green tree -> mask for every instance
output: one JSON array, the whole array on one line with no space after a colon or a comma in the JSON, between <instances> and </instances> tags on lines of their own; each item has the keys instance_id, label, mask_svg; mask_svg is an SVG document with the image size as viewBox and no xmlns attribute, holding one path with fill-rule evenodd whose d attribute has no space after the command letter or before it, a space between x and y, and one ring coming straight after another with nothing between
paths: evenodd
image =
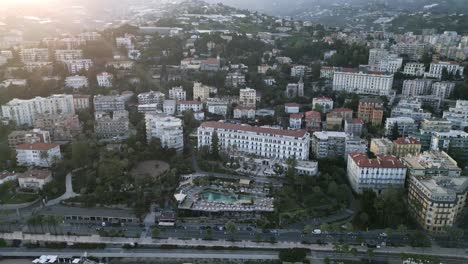
<instances>
[{"instance_id":1,"label":"green tree","mask_svg":"<svg viewBox=\"0 0 468 264\"><path fill-rule=\"evenodd\" d=\"M211 153L213 159L218 160L220 158L219 151L219 139L218 135L216 131L214 131L212 135Z\"/></svg>"},{"instance_id":2,"label":"green tree","mask_svg":"<svg viewBox=\"0 0 468 264\"><path fill-rule=\"evenodd\" d=\"M284 262L303 262L306 258L308 250L307 249L299 248L290 248L286 249L281 249L279 253L279 259Z\"/></svg>"},{"instance_id":3,"label":"green tree","mask_svg":"<svg viewBox=\"0 0 468 264\"><path fill-rule=\"evenodd\" d=\"M399 127L397 122L395 122L392 128L391 135L391 140L395 140L399 138L400 134L399 131Z\"/></svg>"},{"instance_id":4,"label":"green tree","mask_svg":"<svg viewBox=\"0 0 468 264\"><path fill-rule=\"evenodd\" d=\"M225 225L225 229L229 232L227 233L234 234L236 232L237 228L235 223L231 221L228 221Z\"/></svg>"}]
</instances>

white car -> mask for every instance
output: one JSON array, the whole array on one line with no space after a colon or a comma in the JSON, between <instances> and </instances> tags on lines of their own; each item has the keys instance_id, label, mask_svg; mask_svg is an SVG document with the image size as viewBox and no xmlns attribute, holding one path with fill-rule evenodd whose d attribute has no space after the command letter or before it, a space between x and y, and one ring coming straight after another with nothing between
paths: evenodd
<instances>
[{"instance_id":1,"label":"white car","mask_svg":"<svg viewBox=\"0 0 468 264\"><path fill-rule=\"evenodd\" d=\"M319 235L323 232L319 229L314 229L312 233L316 235Z\"/></svg>"}]
</instances>

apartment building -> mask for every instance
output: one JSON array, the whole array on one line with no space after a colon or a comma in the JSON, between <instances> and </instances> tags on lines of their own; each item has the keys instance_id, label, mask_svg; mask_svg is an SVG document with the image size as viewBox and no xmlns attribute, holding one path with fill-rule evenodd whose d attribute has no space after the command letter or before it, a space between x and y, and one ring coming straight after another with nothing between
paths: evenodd
<instances>
[{"instance_id":1,"label":"apartment building","mask_svg":"<svg viewBox=\"0 0 468 264\"><path fill-rule=\"evenodd\" d=\"M244 119L242 118L250 119L254 119L256 114L256 109L255 107L247 106L235 106L233 110L233 115L234 119Z\"/></svg>"},{"instance_id":2,"label":"apartment building","mask_svg":"<svg viewBox=\"0 0 468 264\"><path fill-rule=\"evenodd\" d=\"M178 87L173 87L168 91L169 97L169 99L179 101L183 101L187 100L186 91L182 88L184 87L180 86Z\"/></svg>"},{"instance_id":3,"label":"apartment building","mask_svg":"<svg viewBox=\"0 0 468 264\"><path fill-rule=\"evenodd\" d=\"M424 55L426 48L426 44L418 43L399 43L393 46L392 45L392 50L396 53L401 56L403 55L407 55L411 61L417 61L421 60L423 55Z\"/></svg>"},{"instance_id":4,"label":"apartment building","mask_svg":"<svg viewBox=\"0 0 468 264\"><path fill-rule=\"evenodd\" d=\"M211 87L198 82L194 82L193 89L193 99L203 101L209 98L210 98L210 92L212 88Z\"/></svg>"},{"instance_id":5,"label":"apartment building","mask_svg":"<svg viewBox=\"0 0 468 264\"><path fill-rule=\"evenodd\" d=\"M454 129L457 129L462 130L466 127L468 127L468 100L457 100L456 103L455 107L450 107L448 111L444 111L443 114L443 118L444 118L451 122Z\"/></svg>"},{"instance_id":6,"label":"apartment building","mask_svg":"<svg viewBox=\"0 0 468 264\"><path fill-rule=\"evenodd\" d=\"M49 132L51 137L55 141L68 141L72 140L75 136L79 135L81 131L81 127L78 115L74 114L38 114L35 121L35 127Z\"/></svg>"},{"instance_id":7,"label":"apartment building","mask_svg":"<svg viewBox=\"0 0 468 264\"><path fill-rule=\"evenodd\" d=\"M150 142L151 140L156 138L160 140L162 147L175 149L178 152L182 152L184 147L183 125L181 119L164 114L150 113L145 114L146 133L147 141Z\"/></svg>"},{"instance_id":8,"label":"apartment building","mask_svg":"<svg viewBox=\"0 0 468 264\"><path fill-rule=\"evenodd\" d=\"M454 82L450 82L445 81L441 82L436 82L432 84L432 95L433 95L442 99L446 99L446 98L450 97L453 92L455 88L455 84Z\"/></svg>"},{"instance_id":9,"label":"apartment building","mask_svg":"<svg viewBox=\"0 0 468 264\"><path fill-rule=\"evenodd\" d=\"M73 102L74 108L77 112L77 110L88 109L90 105L90 100L91 96L89 95L77 94L73 94Z\"/></svg>"},{"instance_id":10,"label":"apartment building","mask_svg":"<svg viewBox=\"0 0 468 264\"><path fill-rule=\"evenodd\" d=\"M411 134L416 132L418 126L414 119L409 117L390 117L392 118L387 118L385 124L385 135L389 136L392 132L393 128L395 125L395 123L398 127L398 131L400 137L401 136L405 137Z\"/></svg>"},{"instance_id":11,"label":"apartment building","mask_svg":"<svg viewBox=\"0 0 468 264\"><path fill-rule=\"evenodd\" d=\"M239 101L240 105L250 107L255 107L256 105L257 97L257 93L255 89L248 88L244 88L239 90Z\"/></svg>"},{"instance_id":12,"label":"apartment building","mask_svg":"<svg viewBox=\"0 0 468 264\"><path fill-rule=\"evenodd\" d=\"M289 121L289 128L292 129L301 129L303 120L303 113L298 113L294 114L290 114Z\"/></svg>"},{"instance_id":13,"label":"apartment building","mask_svg":"<svg viewBox=\"0 0 468 264\"><path fill-rule=\"evenodd\" d=\"M313 133L311 139L311 151L315 158L319 159L323 158L336 157L344 157L346 148L346 142L347 136L345 132L329 131L319 131Z\"/></svg>"},{"instance_id":14,"label":"apartment building","mask_svg":"<svg viewBox=\"0 0 468 264\"><path fill-rule=\"evenodd\" d=\"M125 110L125 101L124 97L120 96L111 96L97 95L95 96L94 97L94 106L95 112L105 112L120 111Z\"/></svg>"},{"instance_id":15,"label":"apartment building","mask_svg":"<svg viewBox=\"0 0 468 264\"><path fill-rule=\"evenodd\" d=\"M188 110L192 110L194 112L198 112L203 110L203 105L201 102L192 100L193 101L187 100L189 101L181 101L177 102L177 113L180 114Z\"/></svg>"},{"instance_id":16,"label":"apartment building","mask_svg":"<svg viewBox=\"0 0 468 264\"><path fill-rule=\"evenodd\" d=\"M409 155L416 155L420 153L421 151L421 143L419 139L412 137L401 137L393 141L392 154L395 156L399 157L403 157Z\"/></svg>"},{"instance_id":17,"label":"apartment building","mask_svg":"<svg viewBox=\"0 0 468 264\"><path fill-rule=\"evenodd\" d=\"M458 63L452 62L437 61L430 64L429 72L426 73L426 77L441 79L443 74L443 70L446 69L448 74L453 74L454 76L458 74L461 78L463 76L464 68L464 67L459 65Z\"/></svg>"},{"instance_id":18,"label":"apartment building","mask_svg":"<svg viewBox=\"0 0 468 264\"><path fill-rule=\"evenodd\" d=\"M321 129L321 115L319 112L315 111L307 111L309 112L305 112L305 119L304 117L305 125L306 129L310 132L314 132L322 130Z\"/></svg>"},{"instance_id":19,"label":"apartment building","mask_svg":"<svg viewBox=\"0 0 468 264\"><path fill-rule=\"evenodd\" d=\"M304 95L304 83L302 78L301 78L298 83L289 83L287 86L285 91L285 95L289 98L299 97L303 97Z\"/></svg>"},{"instance_id":20,"label":"apartment building","mask_svg":"<svg viewBox=\"0 0 468 264\"><path fill-rule=\"evenodd\" d=\"M27 143L16 146L16 152L17 164L20 166L50 167L54 165L56 161L61 159L60 145L56 144L51 144L39 142L33 143Z\"/></svg>"},{"instance_id":21,"label":"apartment building","mask_svg":"<svg viewBox=\"0 0 468 264\"><path fill-rule=\"evenodd\" d=\"M390 188L402 188L404 185L407 171L406 167L397 157L390 155L379 155L375 158L372 159L368 158L366 154L360 153L352 153L348 155L347 166L347 176L354 192L358 193L362 193L364 190L369 189L373 190L376 194L381 194L386 190Z\"/></svg>"},{"instance_id":22,"label":"apartment building","mask_svg":"<svg viewBox=\"0 0 468 264\"><path fill-rule=\"evenodd\" d=\"M76 74L81 73L79 72L83 70L88 71L93 65L93 61L90 59L78 59L74 60L64 60L63 62L66 66L69 73L72 74Z\"/></svg>"},{"instance_id":23,"label":"apartment building","mask_svg":"<svg viewBox=\"0 0 468 264\"><path fill-rule=\"evenodd\" d=\"M393 142L387 138L373 138L371 139L370 148L370 152L377 156L378 155L392 155L393 153Z\"/></svg>"},{"instance_id":24,"label":"apartment building","mask_svg":"<svg viewBox=\"0 0 468 264\"><path fill-rule=\"evenodd\" d=\"M65 78L65 86L76 90L88 87L89 84L86 76L73 75L75 76L69 76Z\"/></svg>"},{"instance_id":25,"label":"apartment building","mask_svg":"<svg viewBox=\"0 0 468 264\"><path fill-rule=\"evenodd\" d=\"M138 94L137 99L138 97L138 104L157 104L162 106L164 102L165 98L165 94L158 91L149 91L151 92L142 93Z\"/></svg>"},{"instance_id":26,"label":"apartment building","mask_svg":"<svg viewBox=\"0 0 468 264\"><path fill-rule=\"evenodd\" d=\"M354 69L344 69L341 71L335 71L333 79L333 91L345 91L350 93L363 94L375 95L380 96L385 96L389 95L392 88L394 75L382 72L367 71L365 72Z\"/></svg>"},{"instance_id":27,"label":"apartment building","mask_svg":"<svg viewBox=\"0 0 468 264\"><path fill-rule=\"evenodd\" d=\"M247 84L246 83L245 75L239 72L231 72L227 74L225 80L225 86L227 87L234 88L243 87Z\"/></svg>"},{"instance_id":28,"label":"apartment building","mask_svg":"<svg viewBox=\"0 0 468 264\"><path fill-rule=\"evenodd\" d=\"M409 62L404 67L403 74L409 76L421 77L424 76L426 68L424 64L425 63Z\"/></svg>"},{"instance_id":29,"label":"apartment building","mask_svg":"<svg viewBox=\"0 0 468 264\"><path fill-rule=\"evenodd\" d=\"M97 137L101 139L105 139L124 138L128 136L129 130L129 118L127 110L116 110L111 112L97 111L95 113L95 132Z\"/></svg>"},{"instance_id":30,"label":"apartment building","mask_svg":"<svg viewBox=\"0 0 468 264\"><path fill-rule=\"evenodd\" d=\"M334 109L326 115L326 126L327 130L340 130L343 128L343 124L344 120L349 120L353 118L353 113L352 109L346 108L338 108Z\"/></svg>"},{"instance_id":31,"label":"apartment building","mask_svg":"<svg viewBox=\"0 0 468 264\"><path fill-rule=\"evenodd\" d=\"M344 122L344 132L350 135L359 136L357 137L361 136L364 124L364 122L359 118L354 118L352 119L346 119Z\"/></svg>"},{"instance_id":32,"label":"apartment building","mask_svg":"<svg viewBox=\"0 0 468 264\"><path fill-rule=\"evenodd\" d=\"M109 88L113 86L113 75L107 72L103 72L96 75L97 83L99 87Z\"/></svg>"},{"instance_id":33,"label":"apartment building","mask_svg":"<svg viewBox=\"0 0 468 264\"><path fill-rule=\"evenodd\" d=\"M440 132L436 132L432 133L431 142L431 150L437 150L449 152L450 154L455 153L459 160L468 160L468 133L461 130L449 130L451 131Z\"/></svg>"},{"instance_id":34,"label":"apartment building","mask_svg":"<svg viewBox=\"0 0 468 264\"><path fill-rule=\"evenodd\" d=\"M27 125L32 126L34 123L37 114L43 113L52 114L66 113L70 113L74 114L75 112L73 100L73 95L58 94L56 95L52 95L46 98L42 97L37 97L28 100L14 99L2 106L2 114L4 119L14 122L18 125Z\"/></svg>"},{"instance_id":35,"label":"apartment building","mask_svg":"<svg viewBox=\"0 0 468 264\"><path fill-rule=\"evenodd\" d=\"M366 123L370 123L375 126L380 126L382 123L383 116L384 110L383 111L384 105L384 104L382 100L378 98L364 98L359 100L358 111L358 116L362 121Z\"/></svg>"},{"instance_id":36,"label":"apartment building","mask_svg":"<svg viewBox=\"0 0 468 264\"><path fill-rule=\"evenodd\" d=\"M76 50L55 50L55 60L58 61L76 60L83 59L83 51L79 49L74 49Z\"/></svg>"},{"instance_id":37,"label":"apartment building","mask_svg":"<svg viewBox=\"0 0 468 264\"><path fill-rule=\"evenodd\" d=\"M16 130L11 132L8 136L8 145L11 150L15 150L18 145L26 144L27 143L31 144L37 142L47 143L47 144L51 143L51 140L49 131L47 131L39 129L35 129L28 131Z\"/></svg>"},{"instance_id":38,"label":"apartment building","mask_svg":"<svg viewBox=\"0 0 468 264\"><path fill-rule=\"evenodd\" d=\"M310 137L309 133L304 130L286 130L267 127L257 127L244 124L233 124L221 122L204 122L198 129L198 147L211 147L212 137L215 131L219 139L219 146L222 151L235 151L260 157L284 159L293 158L300 160L309 160L309 151Z\"/></svg>"},{"instance_id":39,"label":"apartment building","mask_svg":"<svg viewBox=\"0 0 468 264\"><path fill-rule=\"evenodd\" d=\"M328 97L314 97L312 101L312 108L316 110L320 108L321 112L326 113L331 112L329 111L333 110L333 103L334 103L332 99Z\"/></svg>"},{"instance_id":40,"label":"apartment building","mask_svg":"<svg viewBox=\"0 0 468 264\"><path fill-rule=\"evenodd\" d=\"M208 112L213 114L220 115L226 117L227 115L230 104L227 100L217 99L209 99L206 103L206 108Z\"/></svg>"},{"instance_id":41,"label":"apartment building","mask_svg":"<svg viewBox=\"0 0 468 264\"><path fill-rule=\"evenodd\" d=\"M416 79L412 80L404 80L403 83L402 91L402 95L406 97L412 97L422 95L427 95L431 93L433 80L429 79Z\"/></svg>"},{"instance_id":42,"label":"apartment building","mask_svg":"<svg viewBox=\"0 0 468 264\"><path fill-rule=\"evenodd\" d=\"M393 108L391 113L391 117L407 117L412 118L416 122L418 123L425 119L428 119L432 117L432 114L429 112L425 112L422 108L422 104L420 101L412 99L402 99L398 104L398 105Z\"/></svg>"},{"instance_id":43,"label":"apartment building","mask_svg":"<svg viewBox=\"0 0 468 264\"><path fill-rule=\"evenodd\" d=\"M30 49L21 49L19 53L19 56L22 63L35 62L43 62L50 61L49 52L49 50L45 48L32 48Z\"/></svg>"}]
</instances>

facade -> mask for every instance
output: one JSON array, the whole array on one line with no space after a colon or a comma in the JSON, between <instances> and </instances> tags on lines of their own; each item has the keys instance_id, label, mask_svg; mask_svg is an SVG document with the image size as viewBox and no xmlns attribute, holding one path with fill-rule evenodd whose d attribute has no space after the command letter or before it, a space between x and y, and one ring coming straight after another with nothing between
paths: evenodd
<instances>
[{"instance_id":1,"label":"facade","mask_svg":"<svg viewBox=\"0 0 468 264\"><path fill-rule=\"evenodd\" d=\"M14 122L18 125L27 125L32 126L35 120L37 114L43 113L46 114L50 114L69 113L74 114L75 112L73 100L73 95L67 95L63 94L61 95L52 95L46 98L42 97L37 97L28 100L14 99L10 101L6 104L2 106L2 112L3 118Z\"/></svg>"},{"instance_id":2,"label":"facade","mask_svg":"<svg viewBox=\"0 0 468 264\"><path fill-rule=\"evenodd\" d=\"M155 138L159 139L162 147L175 149L178 152L182 152L184 147L184 142L182 120L178 118L170 116L164 114L146 113L145 116L146 131L147 141L149 142Z\"/></svg>"},{"instance_id":3,"label":"facade","mask_svg":"<svg viewBox=\"0 0 468 264\"><path fill-rule=\"evenodd\" d=\"M286 103L285 106L285 112L288 114L295 114L300 112L300 105L296 103Z\"/></svg>"},{"instance_id":4,"label":"facade","mask_svg":"<svg viewBox=\"0 0 468 264\"><path fill-rule=\"evenodd\" d=\"M327 113L331 111L333 108L333 101L331 98L325 97L317 97L312 99L312 109L317 109L317 107L321 108L323 113Z\"/></svg>"},{"instance_id":5,"label":"facade","mask_svg":"<svg viewBox=\"0 0 468 264\"><path fill-rule=\"evenodd\" d=\"M83 51L78 49L76 50L55 50L55 60L58 61L74 60L83 59Z\"/></svg>"},{"instance_id":6,"label":"facade","mask_svg":"<svg viewBox=\"0 0 468 264\"><path fill-rule=\"evenodd\" d=\"M239 72L231 72L226 75L225 84L226 87L230 87L234 88L241 87L245 86L246 82L245 75Z\"/></svg>"},{"instance_id":7,"label":"facade","mask_svg":"<svg viewBox=\"0 0 468 264\"><path fill-rule=\"evenodd\" d=\"M394 73L398 72L401 68L403 63L403 58L399 57L397 57L399 56L394 54L390 54L385 57L379 58L376 64L369 64L371 69L375 71L390 73Z\"/></svg>"},{"instance_id":8,"label":"facade","mask_svg":"<svg viewBox=\"0 0 468 264\"><path fill-rule=\"evenodd\" d=\"M408 97L410 97L422 95L426 95L431 93L431 88L433 81L434 80L428 79L415 79L413 80L404 80L402 90L402 95Z\"/></svg>"},{"instance_id":9,"label":"facade","mask_svg":"<svg viewBox=\"0 0 468 264\"><path fill-rule=\"evenodd\" d=\"M24 131L16 130L12 132L8 135L8 145L11 150L15 150L18 145L27 144L25 143L31 144L37 142L47 143L47 144L51 143L51 140L49 131L47 131L39 129L34 129L30 131Z\"/></svg>"},{"instance_id":10,"label":"facade","mask_svg":"<svg viewBox=\"0 0 468 264\"><path fill-rule=\"evenodd\" d=\"M233 111L233 117L236 119L243 119L241 118L254 119L255 117L256 111L255 107L243 106L236 106Z\"/></svg>"},{"instance_id":11,"label":"facade","mask_svg":"<svg viewBox=\"0 0 468 264\"><path fill-rule=\"evenodd\" d=\"M239 101L240 105L248 107L255 107L256 105L257 97L257 93L255 89L248 88L244 88L239 90Z\"/></svg>"},{"instance_id":12,"label":"facade","mask_svg":"<svg viewBox=\"0 0 468 264\"><path fill-rule=\"evenodd\" d=\"M393 118L388 118L386 119L385 128L385 135L391 135L393 127L394 127L396 123L398 127L399 136L401 136L405 137L411 134L416 132L418 126L414 119L409 117L391 117Z\"/></svg>"},{"instance_id":13,"label":"facade","mask_svg":"<svg viewBox=\"0 0 468 264\"><path fill-rule=\"evenodd\" d=\"M392 149L393 151L393 155L397 156L398 157L403 157L409 155L418 155L421 151L421 143L418 138L408 137L401 137L393 141L393 145Z\"/></svg>"},{"instance_id":14,"label":"facade","mask_svg":"<svg viewBox=\"0 0 468 264\"><path fill-rule=\"evenodd\" d=\"M424 63L410 62L405 65L403 72L404 75L411 76L420 77L424 76L426 67L425 67Z\"/></svg>"},{"instance_id":15,"label":"facade","mask_svg":"<svg viewBox=\"0 0 468 264\"><path fill-rule=\"evenodd\" d=\"M172 87L169 91L169 99L179 101L183 101L187 100L186 95L186 91L182 88L184 87L180 86L178 87Z\"/></svg>"},{"instance_id":16,"label":"facade","mask_svg":"<svg viewBox=\"0 0 468 264\"><path fill-rule=\"evenodd\" d=\"M444 132L436 132L432 133L431 142L431 147L430 145L431 150L444 151L456 156L459 160L468 160L468 133L461 130L451 130Z\"/></svg>"},{"instance_id":17,"label":"facade","mask_svg":"<svg viewBox=\"0 0 468 264\"><path fill-rule=\"evenodd\" d=\"M418 43L397 43L399 44L393 46L392 48L394 52L400 55L407 55L411 61L418 61L422 59L422 57L425 52L426 48L426 44Z\"/></svg>"},{"instance_id":18,"label":"facade","mask_svg":"<svg viewBox=\"0 0 468 264\"><path fill-rule=\"evenodd\" d=\"M408 117L413 119L418 123L425 119L428 119L432 117L432 114L429 112L425 112L422 108L422 104L419 100L409 99L402 99L398 104L398 105L393 108L391 113L391 117Z\"/></svg>"},{"instance_id":19,"label":"facade","mask_svg":"<svg viewBox=\"0 0 468 264\"><path fill-rule=\"evenodd\" d=\"M88 87L88 81L87 77L83 76L75 75L74 76L70 76L66 77L65 82L65 86L71 88L75 89L79 89Z\"/></svg>"},{"instance_id":20,"label":"facade","mask_svg":"<svg viewBox=\"0 0 468 264\"><path fill-rule=\"evenodd\" d=\"M50 167L54 165L56 161L61 159L60 145L56 144L50 144L39 142L33 143L27 143L20 145L16 146L16 152L17 164L21 166Z\"/></svg>"},{"instance_id":21,"label":"facade","mask_svg":"<svg viewBox=\"0 0 468 264\"><path fill-rule=\"evenodd\" d=\"M113 86L113 75L107 72L102 72L96 76L97 82L99 87L102 87L109 88Z\"/></svg>"},{"instance_id":22,"label":"facade","mask_svg":"<svg viewBox=\"0 0 468 264\"><path fill-rule=\"evenodd\" d=\"M402 157L402 162L407 166L408 170L409 176L413 176L431 177L435 176L458 177L461 175L461 170L458 166L456 161L446 153L442 151L427 151L415 156L410 156Z\"/></svg>"},{"instance_id":23,"label":"facade","mask_svg":"<svg viewBox=\"0 0 468 264\"><path fill-rule=\"evenodd\" d=\"M307 111L309 112L305 112L305 125L306 129L310 132L314 132L322 130L321 129L321 115L319 112L315 111Z\"/></svg>"},{"instance_id":24,"label":"facade","mask_svg":"<svg viewBox=\"0 0 468 264\"><path fill-rule=\"evenodd\" d=\"M375 126L380 126L382 123L383 116L384 110L383 111L384 104L382 100L378 98L362 98L364 99L360 99L358 109L358 116L362 121L366 123L370 123Z\"/></svg>"},{"instance_id":25,"label":"facade","mask_svg":"<svg viewBox=\"0 0 468 264\"><path fill-rule=\"evenodd\" d=\"M224 116L225 118L227 116L229 105L230 105L228 101L219 99L217 100L208 100L206 103L206 107L208 112L213 114L220 115Z\"/></svg>"},{"instance_id":26,"label":"facade","mask_svg":"<svg viewBox=\"0 0 468 264\"><path fill-rule=\"evenodd\" d=\"M393 142L388 139L389 138L372 138L371 141L370 148L370 152L377 156L378 155L389 155L393 154Z\"/></svg>"},{"instance_id":27,"label":"facade","mask_svg":"<svg viewBox=\"0 0 468 264\"><path fill-rule=\"evenodd\" d=\"M120 111L125 110L125 101L124 97L120 96L109 96L97 95L95 96L94 97L94 106L95 112L105 112Z\"/></svg>"},{"instance_id":28,"label":"facade","mask_svg":"<svg viewBox=\"0 0 468 264\"><path fill-rule=\"evenodd\" d=\"M83 70L88 71L93 65L93 61L90 59L80 59L76 60L67 60L63 61L67 68L69 73L72 74L76 74L81 73L79 72Z\"/></svg>"},{"instance_id":29,"label":"facade","mask_svg":"<svg viewBox=\"0 0 468 264\"><path fill-rule=\"evenodd\" d=\"M163 112L166 114L171 115L175 115L177 110L177 105L176 100L164 100L163 107Z\"/></svg>"},{"instance_id":30,"label":"facade","mask_svg":"<svg viewBox=\"0 0 468 264\"><path fill-rule=\"evenodd\" d=\"M354 119L346 119L344 125L344 132L350 135L359 136L357 137L361 136L364 123L361 119L357 118L352 118Z\"/></svg>"},{"instance_id":31,"label":"facade","mask_svg":"<svg viewBox=\"0 0 468 264\"><path fill-rule=\"evenodd\" d=\"M450 107L448 111L444 111L443 114L443 118L444 118L451 122L454 129L457 129L462 130L466 127L468 127L468 101L466 100L457 100L456 103L455 107Z\"/></svg>"},{"instance_id":32,"label":"facade","mask_svg":"<svg viewBox=\"0 0 468 264\"><path fill-rule=\"evenodd\" d=\"M45 48L33 48L31 49L21 49L19 53L19 56L22 63L35 62L41 62L50 61L49 54L49 50Z\"/></svg>"},{"instance_id":33,"label":"facade","mask_svg":"<svg viewBox=\"0 0 468 264\"><path fill-rule=\"evenodd\" d=\"M304 95L304 83L302 79L303 78L301 78L298 83L289 83L286 88L285 95L289 98L299 97L303 97Z\"/></svg>"},{"instance_id":34,"label":"facade","mask_svg":"<svg viewBox=\"0 0 468 264\"><path fill-rule=\"evenodd\" d=\"M363 94L375 95L380 96L387 96L389 95L393 85L393 74L389 74L381 72L374 72L370 71L366 73L357 71L353 69L351 70L347 70L339 71L335 71L333 79L333 91L345 91L350 93Z\"/></svg>"},{"instance_id":35,"label":"facade","mask_svg":"<svg viewBox=\"0 0 468 264\"><path fill-rule=\"evenodd\" d=\"M80 121L77 114L52 114L54 115L46 114L39 114L36 118L35 123L35 127L49 132L51 137L55 141L70 141L74 137L78 135L81 131Z\"/></svg>"},{"instance_id":36,"label":"facade","mask_svg":"<svg viewBox=\"0 0 468 264\"><path fill-rule=\"evenodd\" d=\"M234 124L219 122L204 122L198 129L198 147L211 147L213 133L216 132L219 139L219 147L224 151L235 151L247 154L251 154L256 156L270 158L286 159L294 157L299 160L309 160L309 154L310 135L304 130L286 130L263 127L257 127L246 125Z\"/></svg>"},{"instance_id":37,"label":"facade","mask_svg":"<svg viewBox=\"0 0 468 264\"><path fill-rule=\"evenodd\" d=\"M149 91L151 92L142 93L138 94L138 104L155 104L162 105L165 99L165 94L158 91Z\"/></svg>"},{"instance_id":38,"label":"facade","mask_svg":"<svg viewBox=\"0 0 468 264\"><path fill-rule=\"evenodd\" d=\"M42 190L45 185L53 180L51 171L46 169L30 169L25 172L18 175L18 181L20 189Z\"/></svg>"},{"instance_id":39,"label":"facade","mask_svg":"<svg viewBox=\"0 0 468 264\"><path fill-rule=\"evenodd\" d=\"M129 128L129 121L128 112L125 110L118 110L110 112L105 112L101 111L101 112L95 111L95 132L97 137L101 139L123 138L128 136Z\"/></svg>"},{"instance_id":40,"label":"facade","mask_svg":"<svg viewBox=\"0 0 468 264\"><path fill-rule=\"evenodd\" d=\"M304 77L310 72L310 68L306 66L302 65L296 65L291 68L291 77L300 78L300 77Z\"/></svg>"},{"instance_id":41,"label":"facade","mask_svg":"<svg viewBox=\"0 0 468 264\"><path fill-rule=\"evenodd\" d=\"M74 94L73 95L73 101L74 109L77 110L88 109L90 105L90 100L91 96L90 95Z\"/></svg>"},{"instance_id":42,"label":"facade","mask_svg":"<svg viewBox=\"0 0 468 264\"><path fill-rule=\"evenodd\" d=\"M178 114L182 114L183 112L189 110L190 108L194 112L202 111L203 109L203 105L201 102L197 101L181 101L177 102L177 112Z\"/></svg>"},{"instance_id":43,"label":"facade","mask_svg":"<svg viewBox=\"0 0 468 264\"><path fill-rule=\"evenodd\" d=\"M433 95L442 99L445 99L449 97L453 92L455 88L455 83L453 82L449 82L443 81L445 82L437 82L433 83L432 88L432 95Z\"/></svg>"},{"instance_id":44,"label":"facade","mask_svg":"<svg viewBox=\"0 0 468 264\"><path fill-rule=\"evenodd\" d=\"M289 128L292 129L301 129L302 125L302 121L303 115L302 113L298 113L294 114L290 114L289 121Z\"/></svg>"},{"instance_id":45,"label":"facade","mask_svg":"<svg viewBox=\"0 0 468 264\"><path fill-rule=\"evenodd\" d=\"M443 74L443 69L446 69L449 74L453 74L454 76L458 74L461 78L463 75L464 67L459 65L459 64L451 62L447 62L439 61L438 62L434 62L430 64L429 72L425 74L427 75L425 76L433 78L441 79Z\"/></svg>"},{"instance_id":46,"label":"facade","mask_svg":"<svg viewBox=\"0 0 468 264\"><path fill-rule=\"evenodd\" d=\"M343 121L345 120L349 120L353 118L353 113L352 109L346 108L336 108L326 115L326 128L329 130L341 130L343 127Z\"/></svg>"},{"instance_id":47,"label":"facade","mask_svg":"<svg viewBox=\"0 0 468 264\"><path fill-rule=\"evenodd\" d=\"M348 155L347 168L347 175L353 190L357 193L361 193L366 189L372 189L376 194L381 194L386 190L393 187L402 188L404 185L407 171L406 167L397 157L390 155L379 155L373 159L369 159L366 154L358 153L352 153Z\"/></svg>"},{"instance_id":48,"label":"facade","mask_svg":"<svg viewBox=\"0 0 468 264\"><path fill-rule=\"evenodd\" d=\"M320 131L312 133L311 144L311 150L315 158L319 159L323 158L336 157L343 157L345 153L346 147L346 140L347 136L345 132L327 131Z\"/></svg>"},{"instance_id":49,"label":"facade","mask_svg":"<svg viewBox=\"0 0 468 264\"><path fill-rule=\"evenodd\" d=\"M210 96L210 92L211 88L212 87L208 86L201 84L203 83L195 82L193 88L193 99L203 101L209 98Z\"/></svg>"}]
</instances>

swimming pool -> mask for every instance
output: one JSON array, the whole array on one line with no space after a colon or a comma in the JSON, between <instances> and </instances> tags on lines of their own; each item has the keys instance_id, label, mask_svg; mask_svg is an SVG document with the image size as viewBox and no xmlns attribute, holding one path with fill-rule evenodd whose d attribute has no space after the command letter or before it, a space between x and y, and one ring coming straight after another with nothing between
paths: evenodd
<instances>
[{"instance_id":1,"label":"swimming pool","mask_svg":"<svg viewBox=\"0 0 468 264\"><path fill-rule=\"evenodd\" d=\"M247 195L240 195L226 194L219 192L210 191L206 191L202 193L201 194L201 198L210 201L215 201L227 203L232 203L236 202L240 200L251 200L252 198L251 196Z\"/></svg>"}]
</instances>

